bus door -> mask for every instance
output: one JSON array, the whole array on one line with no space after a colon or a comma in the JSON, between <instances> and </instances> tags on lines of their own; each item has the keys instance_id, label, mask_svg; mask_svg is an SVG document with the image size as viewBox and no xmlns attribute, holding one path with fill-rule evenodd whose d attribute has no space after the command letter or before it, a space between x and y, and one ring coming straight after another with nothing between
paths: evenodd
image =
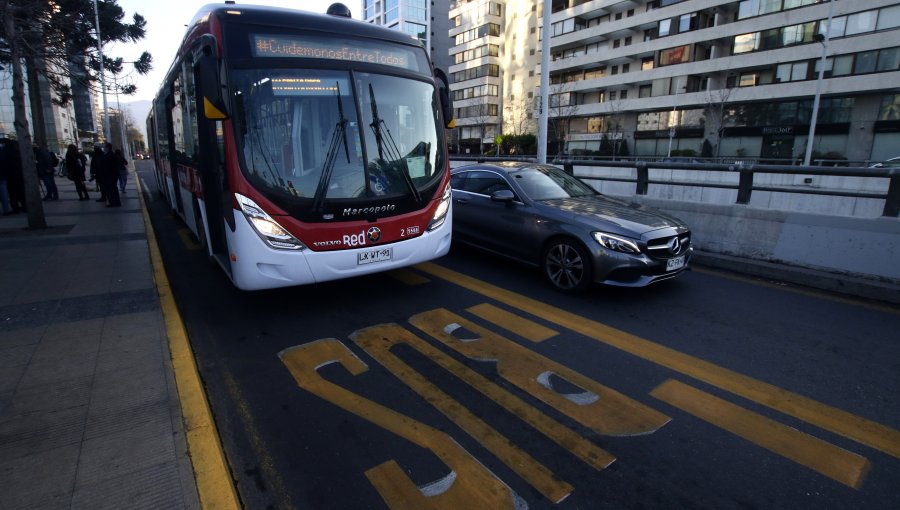
<instances>
[{"instance_id":1,"label":"bus door","mask_svg":"<svg viewBox=\"0 0 900 510\"><path fill-rule=\"evenodd\" d=\"M225 166L224 121L227 117L221 96L219 69L216 48L216 42L212 35L207 34L201 37L199 46L195 50L193 56L194 83L196 92L199 146L205 149L200 151L199 158L200 177L204 200L210 251L213 257L230 273L230 267L225 230L226 223L233 227L234 223L227 172Z\"/></svg>"}]
</instances>

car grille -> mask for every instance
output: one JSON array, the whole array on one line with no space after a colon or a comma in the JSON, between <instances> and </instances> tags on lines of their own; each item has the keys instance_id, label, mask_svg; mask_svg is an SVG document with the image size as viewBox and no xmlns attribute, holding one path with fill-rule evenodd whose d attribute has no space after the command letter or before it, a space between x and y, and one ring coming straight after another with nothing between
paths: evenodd
<instances>
[{"instance_id":1,"label":"car grille","mask_svg":"<svg viewBox=\"0 0 900 510\"><path fill-rule=\"evenodd\" d=\"M690 248L691 238L691 234L687 232L674 236L664 237L652 240L647 243L647 253L651 258L660 259L669 259L680 255L684 253Z\"/></svg>"}]
</instances>

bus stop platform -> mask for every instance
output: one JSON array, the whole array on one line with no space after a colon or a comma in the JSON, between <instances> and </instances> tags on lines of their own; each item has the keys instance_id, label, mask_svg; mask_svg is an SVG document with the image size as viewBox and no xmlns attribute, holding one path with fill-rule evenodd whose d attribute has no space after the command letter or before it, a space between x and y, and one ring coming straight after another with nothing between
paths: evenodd
<instances>
[{"instance_id":1,"label":"bus stop platform","mask_svg":"<svg viewBox=\"0 0 900 510\"><path fill-rule=\"evenodd\" d=\"M25 213L0 216L0 445L0 489L4 508L76 509L201 508L187 443L185 428L173 368L161 300L155 282L142 206L132 172L121 207L109 208L95 200L100 196L88 182L91 199L79 202L72 181L56 177L60 200L42 202L48 229L29 230Z\"/></svg>"}]
</instances>

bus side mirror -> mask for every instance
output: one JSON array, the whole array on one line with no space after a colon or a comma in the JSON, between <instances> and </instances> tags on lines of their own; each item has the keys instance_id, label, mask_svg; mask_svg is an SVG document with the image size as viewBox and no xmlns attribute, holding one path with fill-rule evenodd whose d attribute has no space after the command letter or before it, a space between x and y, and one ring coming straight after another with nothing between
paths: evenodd
<instances>
[{"instance_id":1,"label":"bus side mirror","mask_svg":"<svg viewBox=\"0 0 900 510\"><path fill-rule=\"evenodd\" d=\"M451 129L455 127L455 120L453 117L453 104L450 95L449 84L449 80L445 72L435 67L434 74L438 90L438 94L440 101L442 113L446 128Z\"/></svg>"},{"instance_id":2,"label":"bus side mirror","mask_svg":"<svg viewBox=\"0 0 900 510\"><path fill-rule=\"evenodd\" d=\"M197 89L198 105L205 119L212 120L224 120L228 118L227 110L222 93L222 88L220 80L219 65L217 42L214 36L210 34L205 34L200 37L199 46L193 50L193 65L195 72L195 81Z\"/></svg>"}]
</instances>

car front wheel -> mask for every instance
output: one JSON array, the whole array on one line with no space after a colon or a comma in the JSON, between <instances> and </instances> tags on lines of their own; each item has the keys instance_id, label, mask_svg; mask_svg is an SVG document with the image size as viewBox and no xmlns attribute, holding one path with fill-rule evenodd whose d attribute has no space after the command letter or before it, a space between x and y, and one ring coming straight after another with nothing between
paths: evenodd
<instances>
[{"instance_id":1,"label":"car front wheel","mask_svg":"<svg viewBox=\"0 0 900 510\"><path fill-rule=\"evenodd\" d=\"M587 252L579 243L566 239L559 239L551 242L544 252L542 263L544 274L550 284L559 291L572 293L584 291L589 287L592 281L592 265Z\"/></svg>"}]
</instances>

